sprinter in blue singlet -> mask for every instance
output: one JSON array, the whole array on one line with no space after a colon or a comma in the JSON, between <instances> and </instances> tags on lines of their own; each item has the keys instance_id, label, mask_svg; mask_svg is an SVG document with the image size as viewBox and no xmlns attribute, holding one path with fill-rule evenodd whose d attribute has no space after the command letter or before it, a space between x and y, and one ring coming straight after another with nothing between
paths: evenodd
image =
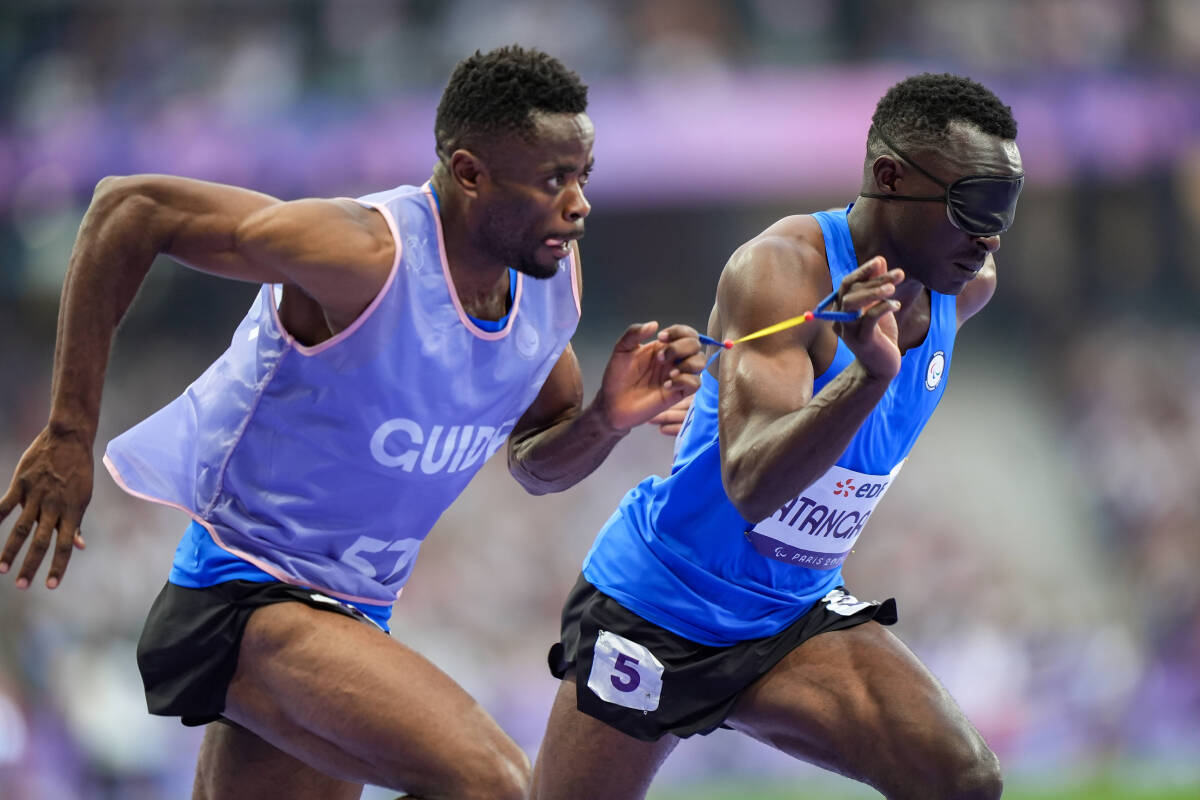
<instances>
[{"instance_id":1,"label":"sprinter in blue singlet","mask_svg":"<svg viewBox=\"0 0 1200 800\"><path fill-rule=\"evenodd\" d=\"M661 762L681 738L729 726L802 759L864 782L895 798L994 798L1002 789L998 761L949 695L885 626L896 620L895 601L861 602L844 587L841 568L867 526L945 390L957 328L989 300L997 280L992 255L1012 220L1023 177L1012 111L982 85L958 76L924 74L895 84L878 103L869 132L861 192L847 209L783 218L735 251L720 277L707 333L717 341L737 339L830 302L861 317L835 323L814 321L724 349L706 373L679 430L670 475L647 478L627 493L596 539L564 608L560 641L550 650L550 671L563 679L534 772L534 799L642 798Z\"/></svg>"}]
</instances>

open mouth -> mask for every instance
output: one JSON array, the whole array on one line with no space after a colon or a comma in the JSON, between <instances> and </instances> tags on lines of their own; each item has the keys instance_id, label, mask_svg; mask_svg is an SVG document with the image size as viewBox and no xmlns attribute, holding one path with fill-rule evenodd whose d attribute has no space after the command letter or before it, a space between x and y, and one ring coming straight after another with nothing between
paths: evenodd
<instances>
[{"instance_id":1,"label":"open mouth","mask_svg":"<svg viewBox=\"0 0 1200 800\"><path fill-rule=\"evenodd\" d=\"M579 239L583 235L580 233L571 233L569 234L563 234L547 236L542 241L543 246L549 249L555 259L560 260L569 256L572 241Z\"/></svg>"},{"instance_id":2,"label":"open mouth","mask_svg":"<svg viewBox=\"0 0 1200 800\"><path fill-rule=\"evenodd\" d=\"M564 248L569 247L570 242L580 238L581 234L572 233L572 234L546 236L542 242L547 246L553 248Z\"/></svg>"}]
</instances>

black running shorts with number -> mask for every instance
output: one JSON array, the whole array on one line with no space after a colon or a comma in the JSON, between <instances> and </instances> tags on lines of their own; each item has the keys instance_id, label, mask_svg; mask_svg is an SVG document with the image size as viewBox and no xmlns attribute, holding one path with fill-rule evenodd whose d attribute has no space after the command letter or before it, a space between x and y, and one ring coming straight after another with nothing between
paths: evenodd
<instances>
[{"instance_id":1,"label":"black running shorts with number","mask_svg":"<svg viewBox=\"0 0 1200 800\"><path fill-rule=\"evenodd\" d=\"M721 647L703 645L677 635L641 618L592 586L581 576L569 595L563 608L561 640L549 650L550 673L561 680L570 670L575 670L578 709L637 739L654 742L668 732L680 737L710 733L722 725L742 692L800 644L818 634L847 628L873 621L889 626L897 621L896 601L862 602L839 586L794 622L775 635Z\"/></svg>"}]
</instances>

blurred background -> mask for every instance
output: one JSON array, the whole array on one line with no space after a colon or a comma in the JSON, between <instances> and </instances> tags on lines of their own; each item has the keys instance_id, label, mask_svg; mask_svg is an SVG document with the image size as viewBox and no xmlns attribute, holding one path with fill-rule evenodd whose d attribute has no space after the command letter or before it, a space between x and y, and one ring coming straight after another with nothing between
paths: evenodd
<instances>
[{"instance_id":1,"label":"blurred background","mask_svg":"<svg viewBox=\"0 0 1200 800\"><path fill-rule=\"evenodd\" d=\"M1002 242L996 300L961 333L949 394L845 571L859 597L897 596L902 618L895 630L943 680L1004 762L1011 797L1200 798L1200 145L1200 3L1195 0L518 0L501 4L480 0L6 0L0 12L0 471L6 477L46 418L58 296L74 236L94 185L103 175L158 171L243 185L284 197L355 195L427 178L434 160L432 122L437 99L454 62L473 51L518 41L556 54L590 84L597 164L590 191L583 321L576 341L591 394L615 337L633 320L705 324L718 273L731 250L781 216L848 204L856 195L869 116L887 86L915 71L954 71L983 81L1015 110L1028 177L1015 226ZM91 547L75 556L62 589L20 591L0 580L0 798L187 798L200 732L145 714L133 645L187 521L179 514L124 497L101 471L84 530ZM597 474L564 495L528 499L496 458L437 526L393 618L394 636L424 652L473 693L533 755L556 687L544 666L563 600L594 534L630 485L669 466L671 441L647 429L630 436ZM98 446L174 397L222 350L255 289L198 275L166 261L156 266L115 343ZM666 763L652 798L878 797L727 732L686 741Z\"/></svg>"}]
</instances>

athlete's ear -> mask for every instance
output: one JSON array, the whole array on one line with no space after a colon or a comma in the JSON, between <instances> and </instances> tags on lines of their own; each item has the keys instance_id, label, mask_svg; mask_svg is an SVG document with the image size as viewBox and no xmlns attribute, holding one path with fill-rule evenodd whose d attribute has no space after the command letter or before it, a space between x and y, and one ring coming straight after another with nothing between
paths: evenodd
<instances>
[{"instance_id":1,"label":"athlete's ear","mask_svg":"<svg viewBox=\"0 0 1200 800\"><path fill-rule=\"evenodd\" d=\"M872 165L872 172L875 184L874 191L882 193L894 193L898 191L897 183L904 173L903 165L893 156L887 154L883 154L876 157Z\"/></svg>"},{"instance_id":2,"label":"athlete's ear","mask_svg":"<svg viewBox=\"0 0 1200 800\"><path fill-rule=\"evenodd\" d=\"M480 181L487 178L487 168L479 156L466 149L457 149L451 155L449 161L449 171L453 179L466 196L474 198L478 196Z\"/></svg>"}]
</instances>

